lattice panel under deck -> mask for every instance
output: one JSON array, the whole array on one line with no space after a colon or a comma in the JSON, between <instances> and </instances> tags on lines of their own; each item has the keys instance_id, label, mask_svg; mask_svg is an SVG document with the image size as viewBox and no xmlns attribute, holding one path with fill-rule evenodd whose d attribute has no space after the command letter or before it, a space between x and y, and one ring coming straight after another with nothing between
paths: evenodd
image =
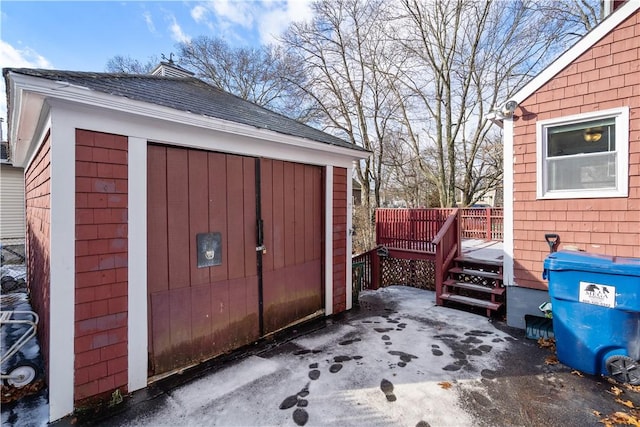
<instances>
[{"instance_id":1,"label":"lattice panel under deck","mask_svg":"<svg viewBox=\"0 0 640 427\"><path fill-rule=\"evenodd\" d=\"M381 286L401 285L414 287L422 289L435 290L435 264L433 261L419 260L411 260L392 258L386 258L381 260L381 276L382 274Z\"/></svg>"}]
</instances>

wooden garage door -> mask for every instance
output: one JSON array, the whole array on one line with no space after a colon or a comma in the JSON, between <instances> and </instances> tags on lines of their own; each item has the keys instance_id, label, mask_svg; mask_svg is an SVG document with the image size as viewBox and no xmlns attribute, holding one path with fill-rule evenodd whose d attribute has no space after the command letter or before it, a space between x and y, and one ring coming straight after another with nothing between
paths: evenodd
<instances>
[{"instance_id":1,"label":"wooden garage door","mask_svg":"<svg viewBox=\"0 0 640 427\"><path fill-rule=\"evenodd\" d=\"M262 261L262 270L264 305L264 332L269 333L284 327L291 323L315 313L323 307L322 241L323 231L323 198L322 169L316 166L264 159L261 162L261 196L262 216L264 223L264 243L267 250Z\"/></svg>"},{"instance_id":2,"label":"wooden garage door","mask_svg":"<svg viewBox=\"0 0 640 427\"><path fill-rule=\"evenodd\" d=\"M200 151L149 145L148 150L148 276L151 375L163 373L205 359L251 342L259 336L258 321L258 280L255 249L256 233L255 159ZM221 232L222 264L204 268L197 267L196 234L208 232Z\"/></svg>"},{"instance_id":3,"label":"wooden garage door","mask_svg":"<svg viewBox=\"0 0 640 427\"><path fill-rule=\"evenodd\" d=\"M322 219L322 181L320 168L290 163L155 145L148 146L148 280L150 376L162 374L215 356L250 343L261 336L318 311L323 306L321 257ZM220 233L221 256L219 265L198 268L196 235L209 232ZM255 250L261 242L266 246L266 254ZM257 220L261 211L262 222Z\"/></svg>"}]
</instances>

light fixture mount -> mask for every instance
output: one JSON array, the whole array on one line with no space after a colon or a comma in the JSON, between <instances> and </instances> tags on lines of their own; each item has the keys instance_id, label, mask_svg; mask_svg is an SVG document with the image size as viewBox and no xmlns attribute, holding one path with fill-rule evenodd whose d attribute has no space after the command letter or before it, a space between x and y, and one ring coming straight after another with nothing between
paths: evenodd
<instances>
[{"instance_id":1,"label":"light fixture mount","mask_svg":"<svg viewBox=\"0 0 640 427\"><path fill-rule=\"evenodd\" d=\"M513 115L518 105L517 101L513 100L509 100L503 105L501 113L505 116L509 117Z\"/></svg>"}]
</instances>

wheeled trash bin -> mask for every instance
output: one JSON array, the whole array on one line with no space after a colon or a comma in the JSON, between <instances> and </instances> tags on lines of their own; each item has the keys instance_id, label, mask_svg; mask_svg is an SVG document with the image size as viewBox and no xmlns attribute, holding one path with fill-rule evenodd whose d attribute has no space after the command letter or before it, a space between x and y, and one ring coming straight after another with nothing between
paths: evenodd
<instances>
[{"instance_id":1,"label":"wheeled trash bin","mask_svg":"<svg viewBox=\"0 0 640 427\"><path fill-rule=\"evenodd\" d=\"M615 257L572 251L559 251L548 255L544 262L543 278L548 279L553 315L553 324L558 360L568 366L589 374L609 375L619 381L635 385L640 384L640 282L640 259Z\"/></svg>"}]
</instances>

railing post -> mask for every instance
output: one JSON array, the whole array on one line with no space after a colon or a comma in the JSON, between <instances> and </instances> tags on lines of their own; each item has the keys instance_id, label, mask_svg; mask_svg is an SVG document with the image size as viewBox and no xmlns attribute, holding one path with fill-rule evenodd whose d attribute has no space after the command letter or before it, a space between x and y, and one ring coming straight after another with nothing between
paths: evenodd
<instances>
[{"instance_id":1,"label":"railing post","mask_svg":"<svg viewBox=\"0 0 640 427\"><path fill-rule=\"evenodd\" d=\"M416 220L417 222L415 208L410 211L409 219L410 227L410 244L409 249L416 249L417 234L416 233Z\"/></svg>"},{"instance_id":2,"label":"railing post","mask_svg":"<svg viewBox=\"0 0 640 427\"><path fill-rule=\"evenodd\" d=\"M440 307L443 303L441 296L442 295L443 281L444 274L443 273L443 253L442 244L438 243L435 250L436 254L435 259L435 277L436 299L436 305Z\"/></svg>"},{"instance_id":3,"label":"railing post","mask_svg":"<svg viewBox=\"0 0 640 427\"><path fill-rule=\"evenodd\" d=\"M456 256L457 257L461 257L462 255L462 235L463 231L462 228L461 215L459 210L455 210L455 223L456 231L455 229L456 235L455 233L456 239L457 239L455 243L457 247Z\"/></svg>"},{"instance_id":4,"label":"railing post","mask_svg":"<svg viewBox=\"0 0 640 427\"><path fill-rule=\"evenodd\" d=\"M371 251L371 289L375 290L379 289L380 285L381 278L380 271L380 257L376 251Z\"/></svg>"},{"instance_id":5,"label":"railing post","mask_svg":"<svg viewBox=\"0 0 640 427\"><path fill-rule=\"evenodd\" d=\"M375 212L375 239L376 245L381 243L379 243L379 242L381 234L381 229L380 231L381 225L381 221L380 217L381 213L380 209L376 209Z\"/></svg>"},{"instance_id":6,"label":"railing post","mask_svg":"<svg viewBox=\"0 0 640 427\"><path fill-rule=\"evenodd\" d=\"M487 226L486 231L486 236L485 240L492 240L492 223L491 208L486 208L486 222Z\"/></svg>"}]
</instances>

